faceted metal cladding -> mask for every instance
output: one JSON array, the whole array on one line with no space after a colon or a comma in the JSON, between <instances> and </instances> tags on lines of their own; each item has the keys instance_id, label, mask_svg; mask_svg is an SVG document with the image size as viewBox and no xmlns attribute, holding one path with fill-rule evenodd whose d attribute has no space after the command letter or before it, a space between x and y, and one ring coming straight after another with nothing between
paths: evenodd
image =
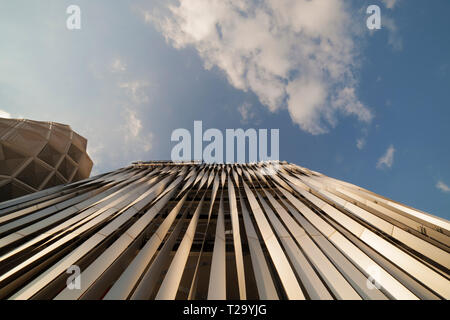
<instances>
[{"instance_id":1,"label":"faceted metal cladding","mask_svg":"<svg viewBox=\"0 0 450 320\"><path fill-rule=\"evenodd\" d=\"M316 172L289 163L219 164L155 162L141 163L69 185L55 187L0 204L0 298L19 299L450 299L450 222L385 198L352 184L333 179ZM67 270L80 270L80 287L74 289Z\"/></svg>"},{"instance_id":2,"label":"faceted metal cladding","mask_svg":"<svg viewBox=\"0 0 450 320\"><path fill-rule=\"evenodd\" d=\"M86 152L87 140L73 131L68 125L50 122L45 122L17 119L8 119L0 118L0 201L4 201L58 185L81 180L89 177L93 164Z\"/></svg>"}]
</instances>

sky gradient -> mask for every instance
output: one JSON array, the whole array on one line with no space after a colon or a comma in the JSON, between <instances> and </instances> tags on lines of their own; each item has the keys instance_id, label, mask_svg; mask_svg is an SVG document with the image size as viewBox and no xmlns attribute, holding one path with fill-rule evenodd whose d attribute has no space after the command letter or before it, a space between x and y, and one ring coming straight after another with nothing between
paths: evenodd
<instances>
[{"instance_id":1,"label":"sky gradient","mask_svg":"<svg viewBox=\"0 0 450 320\"><path fill-rule=\"evenodd\" d=\"M88 139L88 151L95 164L93 174L116 169L136 160L170 159L172 131L178 128L193 130L194 120L202 120L204 129L249 128L280 128L280 160L285 160L361 186L384 196L450 220L450 105L450 21L448 17L450 4L447 0L319 1L288 0L284 1L126 1L0 0L0 116L66 123ZM366 8L373 3L381 8L382 30L371 30L366 28ZM81 7L81 30L68 30L66 9L71 3Z\"/></svg>"}]
</instances>

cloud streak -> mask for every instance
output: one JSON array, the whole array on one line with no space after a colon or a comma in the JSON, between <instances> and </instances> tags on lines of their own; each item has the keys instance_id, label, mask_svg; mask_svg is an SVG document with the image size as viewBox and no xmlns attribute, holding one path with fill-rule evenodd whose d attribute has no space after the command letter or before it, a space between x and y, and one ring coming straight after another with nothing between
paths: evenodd
<instances>
[{"instance_id":1,"label":"cloud streak","mask_svg":"<svg viewBox=\"0 0 450 320\"><path fill-rule=\"evenodd\" d=\"M121 72L125 72L127 70L127 66L126 63L119 58L115 58L117 59L114 59L111 65L111 71L117 73Z\"/></svg>"},{"instance_id":2,"label":"cloud streak","mask_svg":"<svg viewBox=\"0 0 450 320\"><path fill-rule=\"evenodd\" d=\"M361 150L365 147L366 143L366 139L363 137L358 139L357 138L357 142L356 144L358 149Z\"/></svg>"},{"instance_id":3,"label":"cloud streak","mask_svg":"<svg viewBox=\"0 0 450 320\"><path fill-rule=\"evenodd\" d=\"M101 96L98 106L104 112L102 122L94 128L88 126L84 128L86 138L89 140L88 151L94 162L93 175L109 169L125 165L136 160L146 160L153 147L154 135L144 123L145 115L144 110L149 107L149 100L148 90L151 84L147 79L136 76L128 70L128 63L123 59L115 58L108 64L97 64L91 71L93 76L104 84L106 94Z\"/></svg>"},{"instance_id":4,"label":"cloud streak","mask_svg":"<svg viewBox=\"0 0 450 320\"><path fill-rule=\"evenodd\" d=\"M251 91L257 95L261 103L273 112L280 110L287 109L293 121L302 129L312 134L324 134L337 125L339 114L345 116L354 116L359 122L368 123L373 119L372 111L359 100L356 94L357 80L353 73L358 69L357 58L359 53L354 41L358 27L351 19L349 7L341 0L314 1L300 0L289 0L285 1L271 0L259 1L179 0L176 5L168 5L166 10L143 12L145 21L154 24L157 28L174 47L178 49L193 46L202 58L207 69L217 68L223 71L231 85L240 90Z\"/></svg>"},{"instance_id":5,"label":"cloud streak","mask_svg":"<svg viewBox=\"0 0 450 320\"><path fill-rule=\"evenodd\" d=\"M403 48L403 40L399 33L398 28L395 22L392 18L385 16L384 16L382 20L383 28L384 26L387 30L388 34L388 43L392 48L395 51L401 51Z\"/></svg>"},{"instance_id":6,"label":"cloud streak","mask_svg":"<svg viewBox=\"0 0 450 320\"><path fill-rule=\"evenodd\" d=\"M134 149L136 149L136 152L142 149L143 151L147 152L151 150L152 146L153 134L151 133L143 134L143 127L142 122L136 111L131 109L126 109L125 116L125 123L122 128L124 133L125 140L128 145L134 146Z\"/></svg>"},{"instance_id":7,"label":"cloud streak","mask_svg":"<svg viewBox=\"0 0 450 320\"><path fill-rule=\"evenodd\" d=\"M382 0L385 5L388 9L392 9L396 6L399 1L400 0Z\"/></svg>"},{"instance_id":8,"label":"cloud streak","mask_svg":"<svg viewBox=\"0 0 450 320\"><path fill-rule=\"evenodd\" d=\"M250 121L254 119L256 115L254 111L252 110L252 106L251 104L246 102L247 103L244 103L238 107L238 110L241 116L241 123L246 124Z\"/></svg>"},{"instance_id":9,"label":"cloud streak","mask_svg":"<svg viewBox=\"0 0 450 320\"><path fill-rule=\"evenodd\" d=\"M384 155L380 158L379 159L377 163L377 167L378 169L391 168L394 162L394 155L396 150L395 149L393 145L389 146Z\"/></svg>"},{"instance_id":10,"label":"cloud streak","mask_svg":"<svg viewBox=\"0 0 450 320\"><path fill-rule=\"evenodd\" d=\"M438 181L437 185L436 183L436 188L445 193L450 193L450 187L448 185L441 181Z\"/></svg>"}]
</instances>

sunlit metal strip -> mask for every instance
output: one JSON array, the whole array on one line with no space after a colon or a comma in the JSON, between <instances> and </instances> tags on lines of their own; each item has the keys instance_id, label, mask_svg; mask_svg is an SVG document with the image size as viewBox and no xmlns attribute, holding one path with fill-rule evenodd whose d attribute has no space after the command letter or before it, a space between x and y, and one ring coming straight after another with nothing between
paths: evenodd
<instances>
[{"instance_id":1,"label":"sunlit metal strip","mask_svg":"<svg viewBox=\"0 0 450 320\"><path fill-rule=\"evenodd\" d=\"M423 228L424 231L425 229L428 236L424 236L420 233L415 232L412 230L414 233L414 238L418 237L423 240L438 247L438 249L448 252L449 248L443 244L450 244L450 238L439 232L433 228L439 228L431 224L422 220L420 223L425 223L425 225L420 225L419 229L421 233ZM325 190L330 190L330 188L322 188L322 184L318 184L314 180L314 184L321 188L321 194L313 189L311 189L299 180L290 180L296 185L319 196L322 194L327 201L335 201L343 206L347 204L345 200L340 198L335 195L330 193ZM392 219L388 221L392 223L396 226L402 227L401 221L405 222L405 220L394 220ZM396 210L403 215L407 215L405 213L401 213L398 209L385 209L390 210L389 212L393 213L392 210ZM392 228L392 232L391 236L394 236L396 227ZM418 223L412 221L421 221L418 219L414 220L408 219L412 223ZM429 255L424 253L427 250L421 250L425 255ZM437 254L442 255L442 253L437 253ZM336 202L330 202L334 204ZM437 241L439 242L434 242L433 240ZM335 185L338 184L334 182ZM350 190L355 190L354 188ZM410 218L413 216L409 216ZM412 243L410 240L410 244ZM436 255L436 253L432 254ZM431 237L432 239L428 238Z\"/></svg>"},{"instance_id":2,"label":"sunlit metal strip","mask_svg":"<svg viewBox=\"0 0 450 320\"><path fill-rule=\"evenodd\" d=\"M287 230L277 218L271 208L267 204L261 195L257 193L259 199L261 204L277 234L295 270L299 276L309 296L314 299L322 299L329 300L333 298L315 273L307 260ZM302 237L306 236L304 230L295 230L296 232L295 238L303 243ZM290 226L292 231L294 225ZM299 231L304 233L300 235ZM339 274L338 277L342 277Z\"/></svg>"},{"instance_id":3,"label":"sunlit metal strip","mask_svg":"<svg viewBox=\"0 0 450 320\"><path fill-rule=\"evenodd\" d=\"M300 244L302 244L302 239L305 235L305 230L303 230L281 205L281 204L274 199L270 193L264 190L265 194L277 213L291 233L293 238L288 235L282 236L285 231L280 230L279 234L281 234L280 239L284 243L292 261L296 271L307 291L309 296L313 299L326 299L324 300L332 299L332 297L310 264L310 263L301 251L297 245L295 245L292 239L294 239ZM285 228L277 222L274 217L275 213L268 207L268 217L273 220L272 225L279 229ZM263 204L264 199L261 203Z\"/></svg>"},{"instance_id":4,"label":"sunlit metal strip","mask_svg":"<svg viewBox=\"0 0 450 320\"><path fill-rule=\"evenodd\" d=\"M238 280L239 294L241 300L245 300L246 298L245 276L244 269L242 249L241 238L239 224L239 220L237 207L236 196L232 180L230 174L228 174L228 197L230 208L230 212L232 228L233 240L237 273Z\"/></svg>"},{"instance_id":5,"label":"sunlit metal strip","mask_svg":"<svg viewBox=\"0 0 450 320\"><path fill-rule=\"evenodd\" d=\"M393 229L393 225L386 221L368 212L341 198L326 191L321 190L320 194L328 197L332 197L335 202L340 205L347 210L353 215L365 221L369 224L378 228L384 232L388 234L392 234ZM316 187L309 183L313 181L306 179L308 178L303 178L303 183L317 191Z\"/></svg>"},{"instance_id":6,"label":"sunlit metal strip","mask_svg":"<svg viewBox=\"0 0 450 320\"><path fill-rule=\"evenodd\" d=\"M371 266L368 272L359 266L361 264L352 261L366 276L368 280L376 278L377 283L386 282L384 274L380 268L384 269L389 274L417 297L417 298L425 300L440 300L441 298L415 279L410 275L387 259L349 231L347 230L329 217L325 215L323 218L339 232L331 236L336 239L341 236L354 247L355 247L377 264ZM380 290L390 299L395 299L395 297L388 291L380 285ZM346 251L335 245L337 247L346 255L349 260L352 260Z\"/></svg>"},{"instance_id":7,"label":"sunlit metal strip","mask_svg":"<svg viewBox=\"0 0 450 320\"><path fill-rule=\"evenodd\" d=\"M222 188L224 188L226 180L226 175L225 170L222 166L221 175L221 182Z\"/></svg>"},{"instance_id":8,"label":"sunlit metal strip","mask_svg":"<svg viewBox=\"0 0 450 320\"><path fill-rule=\"evenodd\" d=\"M138 196L139 196L155 183L159 179L155 177L151 179L148 177L142 177L142 175L138 175L136 180L132 180L131 184L125 186L121 183L100 194L94 196L81 203L78 204L72 207L79 212L87 209L93 213L97 213L97 210L105 210L110 207L117 206L121 203L125 206ZM61 220L71 215L71 211L61 211L24 229L18 231L24 235L30 234ZM75 217L80 219L81 216Z\"/></svg>"},{"instance_id":9,"label":"sunlit metal strip","mask_svg":"<svg viewBox=\"0 0 450 320\"><path fill-rule=\"evenodd\" d=\"M84 206L92 205L93 199L98 199L100 202L104 196L104 192L109 192L109 191L113 184L111 183L90 191L88 191L76 198L72 198L72 203L59 203L41 210L37 210L26 216L18 220L12 221L14 222L3 226L8 226L9 229L13 229L19 226L26 225L33 222L34 224L28 226L22 229L13 232L19 233L22 236L28 235L36 229L35 225L49 219L54 221L56 216L60 215L64 212L75 212ZM120 185L114 189L124 192L124 190L120 190ZM1 240L4 241L5 237Z\"/></svg>"},{"instance_id":10,"label":"sunlit metal strip","mask_svg":"<svg viewBox=\"0 0 450 320\"><path fill-rule=\"evenodd\" d=\"M209 280L208 293L208 300L226 300L226 241L225 236L224 215L223 194L220 196L220 200L218 214L216 228L213 255L211 264L211 268Z\"/></svg>"},{"instance_id":11,"label":"sunlit metal strip","mask_svg":"<svg viewBox=\"0 0 450 320\"><path fill-rule=\"evenodd\" d=\"M134 200L120 213L116 213L114 208L105 212L106 216L100 215L89 223L78 230L72 233L46 248L36 255L19 265L0 277L0 282L25 266L24 265L29 264L33 261L44 255L68 240L77 236L80 231L88 229L90 224L98 223L108 217L115 216L114 219L70 254L63 258L60 262L44 272L38 277L32 281L17 293L12 296L13 299L29 299L58 276L64 272L79 259L90 251L94 247L104 240L131 217L137 213L148 203L154 199L168 181L166 177L160 182ZM100 221L96 221L98 217Z\"/></svg>"},{"instance_id":12,"label":"sunlit metal strip","mask_svg":"<svg viewBox=\"0 0 450 320\"><path fill-rule=\"evenodd\" d=\"M429 221L424 220L403 211L398 208L391 206L368 193L359 190L351 189L351 194L361 198L366 199L366 205L391 216L395 214L394 221L398 221L408 226L412 229L416 231L416 235L427 241L434 240L438 242L439 247L449 252L450 242L450 231L444 229L440 226L434 224ZM349 189L347 186L345 190ZM440 244L444 244L444 247Z\"/></svg>"},{"instance_id":13,"label":"sunlit metal strip","mask_svg":"<svg viewBox=\"0 0 450 320\"><path fill-rule=\"evenodd\" d=\"M118 239L93 262L89 266L89 267L80 274L83 280L83 286L78 290L70 290L66 288L54 298L64 300L80 298L86 292L91 289L95 282L100 282L102 278L106 276L105 274L107 270L113 263L152 221L162 208L166 205L173 195L175 190L174 187L177 185L173 185L168 190L168 192L158 201L138 220ZM181 178L177 179L178 183L181 182Z\"/></svg>"},{"instance_id":14,"label":"sunlit metal strip","mask_svg":"<svg viewBox=\"0 0 450 320\"><path fill-rule=\"evenodd\" d=\"M427 257L440 264L450 270L450 253L447 252L427 241L428 237L423 236L423 239L409 232L405 231L398 226L401 225L395 222L397 221L401 221L401 218L397 218L397 220L392 222L393 226L390 236L400 241L406 245L412 248L416 251ZM339 193L334 195L339 196ZM361 208L363 206L360 204ZM381 208L377 208L381 210ZM391 223L391 221L388 222Z\"/></svg>"},{"instance_id":15,"label":"sunlit metal strip","mask_svg":"<svg viewBox=\"0 0 450 320\"><path fill-rule=\"evenodd\" d=\"M270 226L265 217L257 201L252 192L243 180L243 186L259 229L262 235L265 244L273 260L273 262L276 268L286 294L291 299L305 299L305 297L293 271L281 247L273 233Z\"/></svg>"},{"instance_id":16,"label":"sunlit metal strip","mask_svg":"<svg viewBox=\"0 0 450 320\"><path fill-rule=\"evenodd\" d=\"M215 179L216 175L215 166L210 170L208 179L207 186L209 188L213 180Z\"/></svg>"},{"instance_id":17,"label":"sunlit metal strip","mask_svg":"<svg viewBox=\"0 0 450 320\"><path fill-rule=\"evenodd\" d=\"M330 190L330 192L322 190L321 193L332 201L339 204L352 213L375 226L379 229L382 230L394 238L412 247L417 251L435 261L448 268L450 268L450 254L439 248L417 237L410 233L405 232L389 222L382 219L346 200L339 197L339 193L337 191L333 192L335 190Z\"/></svg>"},{"instance_id":18,"label":"sunlit metal strip","mask_svg":"<svg viewBox=\"0 0 450 320\"><path fill-rule=\"evenodd\" d=\"M311 238L322 251L333 263L343 275L345 278L358 293L361 296L366 299L373 299L377 300L386 299L386 296L380 292L377 288L367 287L367 277L365 276L343 255L315 228L292 207L289 204L282 200L281 202L285 205L303 229L296 231L299 227L292 217L288 215L284 208L279 204L273 204L276 210L283 218L286 225L291 231L295 239L301 244L301 239L302 233L307 232ZM309 274L307 278L310 282L314 278L315 272L313 275ZM267 191L266 194L271 202L273 198ZM323 299L323 297L319 297L317 298Z\"/></svg>"},{"instance_id":19,"label":"sunlit metal strip","mask_svg":"<svg viewBox=\"0 0 450 320\"><path fill-rule=\"evenodd\" d=\"M371 259L333 228L313 212L299 200L282 188L279 189L293 206L316 228L335 245L339 248L355 263L359 265L360 269L364 270L369 275L371 270L374 266L378 267L377 263ZM381 286L387 290L391 295L397 299L417 299L417 297L410 291L388 273L384 269L380 268L380 278L378 280ZM302 190L293 186L299 193Z\"/></svg>"},{"instance_id":20,"label":"sunlit metal strip","mask_svg":"<svg viewBox=\"0 0 450 320\"><path fill-rule=\"evenodd\" d=\"M43 217L48 217L47 220L49 219L54 221L56 216L63 214L59 211L57 215L52 215L52 213L56 212L65 208L68 208L64 211L76 212L75 208L76 209L80 209L87 206L93 205L94 200L92 199L97 199L97 201L103 201L103 192L108 192L107 189L112 187L114 184L112 182L103 186L79 196L81 200L77 201L73 197L72 202L79 202L76 204L74 204L70 207L64 202L39 211L25 217L10 224L4 225L11 229L15 226L22 225L38 220ZM21 231L17 231L21 237L30 233L26 231L31 227L27 227L24 229L19 230ZM142 183L149 180L141 178L140 182ZM9 242L4 238L0 241L7 243ZM127 188L120 190L120 192L125 193ZM119 189L121 184L118 184L114 189ZM130 179L130 182L133 183L133 179ZM141 173L137 177L142 177ZM17 223L20 221L22 223Z\"/></svg>"},{"instance_id":21,"label":"sunlit metal strip","mask_svg":"<svg viewBox=\"0 0 450 320\"><path fill-rule=\"evenodd\" d=\"M378 251L381 252L392 261L403 268L406 271L435 291L446 299L450 298L450 281L437 272L398 248L389 242L369 230L364 228L361 234L358 235L362 240ZM352 212L363 210L358 207L354 208L351 203ZM348 204L344 207L348 210ZM316 190L316 192L323 193L317 190Z\"/></svg>"},{"instance_id":22,"label":"sunlit metal strip","mask_svg":"<svg viewBox=\"0 0 450 320\"><path fill-rule=\"evenodd\" d=\"M99 192L100 191L95 189L90 192L85 193L64 201L60 203L47 208L43 209L38 212L26 216L10 222L0 226L0 234L4 234L21 226L25 225L43 218L52 214L60 210L71 207L85 200Z\"/></svg>"},{"instance_id":23,"label":"sunlit metal strip","mask_svg":"<svg viewBox=\"0 0 450 320\"><path fill-rule=\"evenodd\" d=\"M219 187L219 183L217 175L214 180L214 184L212 190L209 208L208 212L208 216L206 224L206 229L202 240L202 244L198 257L191 285L188 297L189 300L193 299L194 292L196 291L198 278L198 272L200 265L200 263L204 249L206 240L209 230L210 226L211 216L217 193Z\"/></svg>"},{"instance_id":24,"label":"sunlit metal strip","mask_svg":"<svg viewBox=\"0 0 450 320\"><path fill-rule=\"evenodd\" d=\"M96 282L97 283L101 282L102 278L107 276L108 272L106 271L113 263L125 250L142 232L151 222L153 219L167 203L172 197L177 187L184 177L180 176L167 187L164 190L155 200L155 204L126 231L122 236L91 264L89 266L81 275L83 278L83 287L79 290L70 290L66 289L57 296L56 299L75 299L80 297L88 290L91 297L92 297L92 291L98 291L98 289L90 287ZM175 170L173 174L177 173Z\"/></svg>"},{"instance_id":25,"label":"sunlit metal strip","mask_svg":"<svg viewBox=\"0 0 450 320\"><path fill-rule=\"evenodd\" d=\"M206 164L202 163L140 162L123 169L0 204L0 273L0 298L21 299L147 299L162 298L215 299L240 298L243 291L246 298L273 299L283 298L340 299L447 299L450 285L450 231L443 227L450 222L408 207L359 187L292 164L273 161L247 164ZM66 289L67 268L73 265L81 267L81 290ZM239 269L243 272L244 291L239 285ZM73 202L79 196L86 197Z\"/></svg>"},{"instance_id":26,"label":"sunlit metal strip","mask_svg":"<svg viewBox=\"0 0 450 320\"><path fill-rule=\"evenodd\" d=\"M66 221L41 235L42 236L47 236L51 235L57 231L65 228L75 221L78 221L90 214L86 214L86 208L90 213L97 212L96 210L104 210L116 205L132 195L133 193L138 192L147 186L152 185L157 179L156 177L152 179L148 180L148 177L144 177L140 174L136 176L136 180L130 179L130 183L121 182L117 184L112 182L98 189L99 193L92 197L74 206L61 211L25 228L16 231L21 237L32 234L40 229L53 224L58 221L61 221L79 211L80 214L69 220L70 222ZM0 241L6 241L7 236ZM140 184L141 186L137 188ZM35 241L34 239L30 241Z\"/></svg>"},{"instance_id":27,"label":"sunlit metal strip","mask_svg":"<svg viewBox=\"0 0 450 320\"><path fill-rule=\"evenodd\" d=\"M121 169L114 172L99 175L91 178L67 185L61 185L46 189L14 199L6 201L0 204L0 217L4 214L12 211L19 210L25 207L31 206L44 200L60 196L73 189L88 187L94 183L96 184L104 182L101 178L104 178L110 176L118 176L128 169Z\"/></svg>"},{"instance_id":28,"label":"sunlit metal strip","mask_svg":"<svg viewBox=\"0 0 450 320\"><path fill-rule=\"evenodd\" d=\"M260 182L264 185L268 185L268 181L266 180L265 176L268 172L265 171L267 170L260 165L250 166L250 170L252 170L257 178L258 181L262 181Z\"/></svg>"},{"instance_id":29,"label":"sunlit metal strip","mask_svg":"<svg viewBox=\"0 0 450 320\"><path fill-rule=\"evenodd\" d=\"M188 194L186 193L169 214L138 254L126 269L108 292L104 299L111 300L122 299L126 299L130 294L138 282L146 267L162 242L181 209L185 203Z\"/></svg>"},{"instance_id":30,"label":"sunlit metal strip","mask_svg":"<svg viewBox=\"0 0 450 320\"><path fill-rule=\"evenodd\" d=\"M177 195L177 197L178 197L187 189L193 184L195 185L194 181L197 181L197 176L202 176L201 173L197 174L197 170L194 168L192 168L189 173L188 176L190 176L189 178L183 187L179 192Z\"/></svg>"},{"instance_id":31,"label":"sunlit metal strip","mask_svg":"<svg viewBox=\"0 0 450 320\"><path fill-rule=\"evenodd\" d=\"M139 283L136 286L129 298L138 300L150 298L162 274L163 268L171 261L170 253L183 228L185 220L188 215L192 202L189 202L178 222L168 238L164 243L161 249L154 260L149 264L153 254L151 254L152 248L152 243L147 241L147 243L127 270L135 267L145 265L149 268L143 273ZM196 197L200 189L196 189L195 195ZM163 236L159 235L161 241ZM193 182L194 180L188 179Z\"/></svg>"},{"instance_id":32,"label":"sunlit metal strip","mask_svg":"<svg viewBox=\"0 0 450 320\"><path fill-rule=\"evenodd\" d=\"M87 189L89 190L76 191L57 197L51 199L23 209L7 214L0 216L0 225L10 220L14 220L29 214L33 212L44 208L49 207L59 202L64 201L91 190Z\"/></svg>"},{"instance_id":33,"label":"sunlit metal strip","mask_svg":"<svg viewBox=\"0 0 450 320\"><path fill-rule=\"evenodd\" d=\"M355 190L362 192L373 199L381 203L383 203L391 207L395 208L421 220L426 221L432 224L450 232L450 222L441 218L433 216L429 214L388 199L369 191L362 188L346 182L337 180L332 178L323 176L322 178L328 181L333 181L336 183Z\"/></svg>"},{"instance_id":34,"label":"sunlit metal strip","mask_svg":"<svg viewBox=\"0 0 450 320\"><path fill-rule=\"evenodd\" d=\"M373 198L370 195L359 190L351 189L348 187L334 183L334 184L328 187L327 190L332 192L338 196L347 200L369 208L383 215L387 218L392 219L389 221L396 221L400 222L406 226L410 227L417 230L421 226L431 226L435 228L437 226L428 222L410 215L406 215L405 213L400 210L393 208L389 208Z\"/></svg>"},{"instance_id":35,"label":"sunlit metal strip","mask_svg":"<svg viewBox=\"0 0 450 320\"><path fill-rule=\"evenodd\" d=\"M182 240L166 274L157 294L155 298L157 300L171 300L175 299L180 281L182 277L184 268L188 259L198 222L199 216L203 206L204 196L203 196L197 208L192 217Z\"/></svg>"},{"instance_id":36,"label":"sunlit metal strip","mask_svg":"<svg viewBox=\"0 0 450 320\"><path fill-rule=\"evenodd\" d=\"M431 243L435 246L439 246L444 249L440 242L446 244L445 249L448 250L448 243L445 243L445 240L448 240L443 233L436 231L439 227L428 222L417 218L411 220L411 215L407 215L406 213L394 208L387 208L386 204L384 206L375 200L369 198L360 192L341 187L333 188L336 195L356 204L367 210L379 215L391 223L400 228L413 232L416 237Z\"/></svg>"},{"instance_id":37,"label":"sunlit metal strip","mask_svg":"<svg viewBox=\"0 0 450 320\"><path fill-rule=\"evenodd\" d=\"M45 224L49 225L54 222L74 214L86 205L104 196L114 190L109 189L89 199L84 201L76 206L65 209L42 220L37 225L36 223L22 229L18 230L11 234L0 239L0 247L4 247L12 244L35 232L39 230L39 228ZM82 216L78 215L68 221L58 225L51 229L31 239L25 243L9 251L0 257L0 262L1 262L16 254L49 237L70 225L71 222L78 219L82 219ZM98 190L102 191L103 189Z\"/></svg>"},{"instance_id":38,"label":"sunlit metal strip","mask_svg":"<svg viewBox=\"0 0 450 320\"><path fill-rule=\"evenodd\" d=\"M175 188L179 186L184 177L184 175L178 175L178 172L174 172L171 176L173 180L169 186L164 186L164 188L163 189L155 199L155 202L166 196L167 194L172 192Z\"/></svg>"},{"instance_id":39,"label":"sunlit metal strip","mask_svg":"<svg viewBox=\"0 0 450 320\"><path fill-rule=\"evenodd\" d=\"M206 171L204 167L203 168L199 168L199 173L195 179L193 184L195 185L204 178Z\"/></svg>"},{"instance_id":40,"label":"sunlit metal strip","mask_svg":"<svg viewBox=\"0 0 450 320\"><path fill-rule=\"evenodd\" d=\"M242 171L244 175L251 184L253 182L252 179L251 175L247 172L248 171L244 169L243 171L242 169Z\"/></svg>"},{"instance_id":41,"label":"sunlit metal strip","mask_svg":"<svg viewBox=\"0 0 450 320\"><path fill-rule=\"evenodd\" d=\"M259 298L263 300L278 300L279 298L264 255L260 242L244 200L239 190L239 195L244 224L248 242L253 268L258 290Z\"/></svg>"},{"instance_id":42,"label":"sunlit metal strip","mask_svg":"<svg viewBox=\"0 0 450 320\"><path fill-rule=\"evenodd\" d=\"M365 242L369 244L373 248L387 257L396 264L402 267L407 272L426 285L440 295L446 299L450 299L450 281L438 273L418 261L407 254L405 252L394 246L371 231L366 229L360 237Z\"/></svg>"},{"instance_id":43,"label":"sunlit metal strip","mask_svg":"<svg viewBox=\"0 0 450 320\"><path fill-rule=\"evenodd\" d=\"M232 173L232 175L236 184L237 188L239 188L239 177L237 173L236 172L236 168L233 167L231 171Z\"/></svg>"},{"instance_id":44,"label":"sunlit metal strip","mask_svg":"<svg viewBox=\"0 0 450 320\"><path fill-rule=\"evenodd\" d=\"M450 223L439 218L440 217L431 216L430 214L418 211L418 210L410 208L410 207L397 203L393 201L389 200L390 201L386 201L387 205L401 210L407 213L429 222L447 231L447 235L450 234Z\"/></svg>"},{"instance_id":45,"label":"sunlit metal strip","mask_svg":"<svg viewBox=\"0 0 450 320\"><path fill-rule=\"evenodd\" d=\"M335 295L337 297L341 299L349 299L353 300L361 299L360 297L354 289L324 254L303 230L296 234L296 236L300 245L327 283ZM281 241L287 243L285 244L290 247L288 252L294 252L296 246L293 242L289 234L267 205L262 197L257 193L261 204L268 215L269 219L274 227L276 229ZM291 254L291 260L296 257L296 254ZM300 265L298 269L302 269ZM291 239L290 243L287 242Z\"/></svg>"}]
</instances>

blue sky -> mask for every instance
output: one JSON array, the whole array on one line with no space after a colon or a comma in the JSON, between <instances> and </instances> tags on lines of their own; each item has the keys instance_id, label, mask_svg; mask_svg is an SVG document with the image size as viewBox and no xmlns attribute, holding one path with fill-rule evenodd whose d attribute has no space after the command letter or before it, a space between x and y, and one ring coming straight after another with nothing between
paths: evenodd
<instances>
[{"instance_id":1,"label":"blue sky","mask_svg":"<svg viewBox=\"0 0 450 320\"><path fill-rule=\"evenodd\" d=\"M450 105L450 19L450 3L446 0L420 1L416 0L326 1L285 0L243 1L136 1L18 0L0 2L0 115L66 123L88 139L89 152L95 163L93 174L115 169L136 160L169 159L172 146L170 135L175 128L193 129L193 120L202 120L204 128L280 128L280 158L366 188L382 195L445 218L450 219ZM381 8L382 30L369 31L366 26L366 8L373 3ZM66 8L74 3L81 8L81 30L68 30Z\"/></svg>"}]
</instances>

